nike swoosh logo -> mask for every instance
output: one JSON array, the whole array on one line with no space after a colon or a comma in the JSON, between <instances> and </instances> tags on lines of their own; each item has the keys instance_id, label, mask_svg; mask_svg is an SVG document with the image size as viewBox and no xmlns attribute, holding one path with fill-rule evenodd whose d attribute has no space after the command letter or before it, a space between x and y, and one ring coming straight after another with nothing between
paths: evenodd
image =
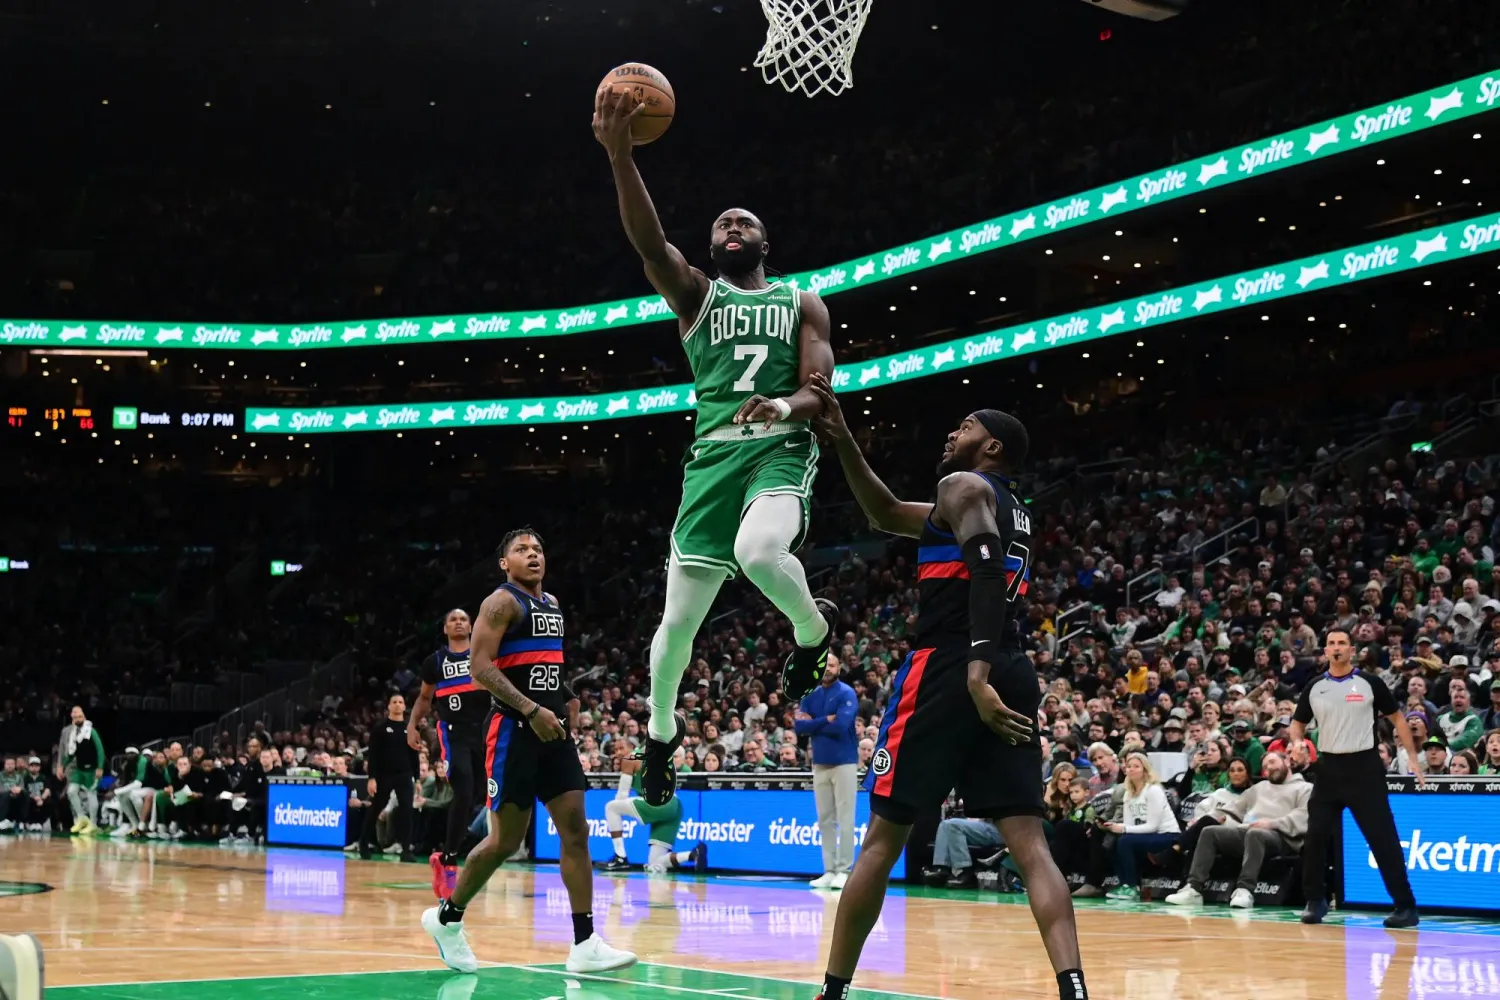
<instances>
[{"instance_id":1,"label":"nike swoosh logo","mask_svg":"<svg viewBox=\"0 0 1500 1000\"><path fill-rule=\"evenodd\" d=\"M787 441L784 445L784 447L789 449L794 448L799 446L800 442L794 440L792 441Z\"/></svg>"},{"instance_id":2,"label":"nike swoosh logo","mask_svg":"<svg viewBox=\"0 0 1500 1000\"><path fill-rule=\"evenodd\" d=\"M971 647L977 646L988 642L990 640L978 640L971 642Z\"/></svg>"}]
</instances>

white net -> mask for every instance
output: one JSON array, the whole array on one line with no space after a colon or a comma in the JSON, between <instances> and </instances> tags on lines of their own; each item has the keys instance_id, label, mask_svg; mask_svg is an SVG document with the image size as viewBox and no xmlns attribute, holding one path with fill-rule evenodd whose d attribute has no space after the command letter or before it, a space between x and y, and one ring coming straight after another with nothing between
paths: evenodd
<instances>
[{"instance_id":1,"label":"white net","mask_svg":"<svg viewBox=\"0 0 1500 1000\"><path fill-rule=\"evenodd\" d=\"M811 97L825 91L834 96L853 86L852 61L860 34L869 15L873 0L760 0L769 24L765 42L755 60L767 83L778 83L790 92L802 92Z\"/></svg>"}]
</instances>

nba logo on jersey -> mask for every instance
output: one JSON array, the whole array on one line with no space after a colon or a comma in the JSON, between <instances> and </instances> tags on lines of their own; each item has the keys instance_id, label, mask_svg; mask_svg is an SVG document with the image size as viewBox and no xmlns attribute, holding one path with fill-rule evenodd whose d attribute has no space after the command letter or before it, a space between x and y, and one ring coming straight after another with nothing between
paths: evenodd
<instances>
[{"instance_id":1,"label":"nba logo on jersey","mask_svg":"<svg viewBox=\"0 0 1500 1000\"><path fill-rule=\"evenodd\" d=\"M987 545L982 544L980 547L981 558L986 559L990 559L990 552Z\"/></svg>"},{"instance_id":2,"label":"nba logo on jersey","mask_svg":"<svg viewBox=\"0 0 1500 1000\"><path fill-rule=\"evenodd\" d=\"M532 624L532 637L564 637L563 616L559 613L533 610L530 616Z\"/></svg>"}]
</instances>

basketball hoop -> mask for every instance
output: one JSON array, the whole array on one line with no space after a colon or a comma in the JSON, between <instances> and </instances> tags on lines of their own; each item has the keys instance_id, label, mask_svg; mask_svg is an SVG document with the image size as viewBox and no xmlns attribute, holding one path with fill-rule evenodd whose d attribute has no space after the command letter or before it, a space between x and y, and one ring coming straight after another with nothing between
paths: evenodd
<instances>
[{"instance_id":1,"label":"basketball hoop","mask_svg":"<svg viewBox=\"0 0 1500 1000\"><path fill-rule=\"evenodd\" d=\"M762 70L766 83L779 83L789 92L802 92L811 97L825 91L834 96L853 86L852 61L858 40L874 0L761 0L761 5L769 24L765 42L753 63Z\"/></svg>"}]
</instances>

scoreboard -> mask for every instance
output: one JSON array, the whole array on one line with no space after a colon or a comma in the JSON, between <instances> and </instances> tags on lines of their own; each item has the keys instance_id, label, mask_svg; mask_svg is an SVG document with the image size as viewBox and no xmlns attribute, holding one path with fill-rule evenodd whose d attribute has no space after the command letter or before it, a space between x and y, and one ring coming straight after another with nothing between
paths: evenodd
<instances>
[{"instance_id":1,"label":"scoreboard","mask_svg":"<svg viewBox=\"0 0 1500 1000\"><path fill-rule=\"evenodd\" d=\"M21 406L13 405L6 408L7 428L18 430L63 432L72 431L91 431L96 430L94 408L74 406Z\"/></svg>"},{"instance_id":2,"label":"scoreboard","mask_svg":"<svg viewBox=\"0 0 1500 1000\"><path fill-rule=\"evenodd\" d=\"M51 405L7 405L5 429L38 434L48 433L89 432L103 430L123 431L146 430L237 430L241 423L240 414L226 410L153 410L132 406L96 407Z\"/></svg>"}]
</instances>

